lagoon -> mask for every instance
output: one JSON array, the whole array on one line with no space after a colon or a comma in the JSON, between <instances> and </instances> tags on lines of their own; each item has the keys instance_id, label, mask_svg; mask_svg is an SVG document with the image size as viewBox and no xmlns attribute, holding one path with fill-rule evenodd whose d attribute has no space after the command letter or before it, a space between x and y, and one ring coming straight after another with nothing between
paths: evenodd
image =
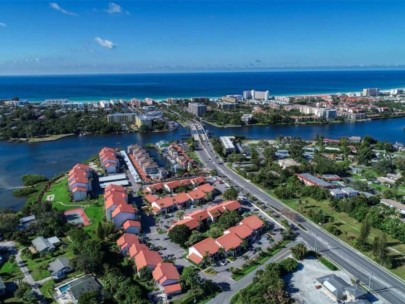
<instances>
[{"instance_id":1,"label":"lagoon","mask_svg":"<svg viewBox=\"0 0 405 304\"><path fill-rule=\"evenodd\" d=\"M176 140L189 133L188 129L180 128L180 129L164 133L137 133L99 136L69 137L57 141L36 143L32 144L0 142L0 208L7 208L18 209L24 204L24 199L17 199L12 196L12 189L21 186L20 177L25 174L34 173L42 174L51 177L63 171L69 170L76 163L85 160L98 153L101 148L105 146L124 148L129 145L136 143L142 145L149 143L155 143L162 139L170 141ZM258 126L227 128L219 128L205 125L213 136L235 135L244 136L250 139L268 139L280 136L296 136L305 139L313 139L318 134L328 138L338 138L344 136L362 136L369 135L380 140L405 143L405 118L378 120L362 122L320 125L292 125Z\"/></svg>"}]
</instances>

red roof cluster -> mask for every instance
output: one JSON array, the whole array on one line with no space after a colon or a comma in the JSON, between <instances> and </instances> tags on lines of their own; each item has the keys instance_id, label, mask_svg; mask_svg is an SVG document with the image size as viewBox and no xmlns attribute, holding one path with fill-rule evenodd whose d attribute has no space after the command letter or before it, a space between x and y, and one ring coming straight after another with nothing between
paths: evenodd
<instances>
[{"instance_id":1,"label":"red roof cluster","mask_svg":"<svg viewBox=\"0 0 405 304\"><path fill-rule=\"evenodd\" d=\"M86 165L82 164L76 164L69 172L68 176L68 180L69 190L73 193L77 191L83 192L87 192L89 190L91 181L89 180L90 172L90 167Z\"/></svg>"},{"instance_id":2,"label":"red roof cluster","mask_svg":"<svg viewBox=\"0 0 405 304\"><path fill-rule=\"evenodd\" d=\"M187 257L188 259L197 264L201 263L204 257L206 256L210 257L214 255L222 248L226 251L237 249L242 243L246 239L250 236L256 231L262 228L265 223L256 215L252 215L240 221L239 225L232 227L225 231L223 235L219 237L215 240L212 238L207 238L195 244L189 248L189 253Z\"/></svg>"},{"instance_id":3,"label":"red roof cluster","mask_svg":"<svg viewBox=\"0 0 405 304\"><path fill-rule=\"evenodd\" d=\"M118 159L117 159L115 150L111 148L105 147L99 152L99 156L101 164L104 168L112 167L116 167L118 163Z\"/></svg>"},{"instance_id":4,"label":"red roof cluster","mask_svg":"<svg viewBox=\"0 0 405 304\"><path fill-rule=\"evenodd\" d=\"M152 206L154 213L159 213L163 209L168 209L175 206L180 207L190 201L201 200L205 198L207 193L213 192L214 187L209 184L204 184L197 187L193 190L186 193L184 192L176 194L172 196L167 196L160 198L156 198L158 197L152 195L148 195L144 198L149 202L152 200Z\"/></svg>"}]
</instances>

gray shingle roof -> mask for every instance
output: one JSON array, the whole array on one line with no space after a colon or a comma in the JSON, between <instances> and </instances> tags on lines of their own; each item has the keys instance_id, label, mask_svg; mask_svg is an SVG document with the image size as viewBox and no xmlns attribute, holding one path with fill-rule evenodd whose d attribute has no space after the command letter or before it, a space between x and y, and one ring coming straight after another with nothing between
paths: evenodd
<instances>
[{"instance_id":1,"label":"gray shingle roof","mask_svg":"<svg viewBox=\"0 0 405 304\"><path fill-rule=\"evenodd\" d=\"M41 252L45 250L53 249L55 248L54 245L49 242L47 238L46 240L45 238L41 236L36 238L32 241L32 243L33 245L38 252Z\"/></svg>"},{"instance_id":2,"label":"gray shingle roof","mask_svg":"<svg viewBox=\"0 0 405 304\"><path fill-rule=\"evenodd\" d=\"M71 283L70 284L70 291L73 297L77 300L79 300L80 296L85 293L98 290L101 289L101 286L95 278L91 276L85 276Z\"/></svg>"},{"instance_id":3,"label":"gray shingle roof","mask_svg":"<svg viewBox=\"0 0 405 304\"><path fill-rule=\"evenodd\" d=\"M65 268L65 267L69 267L69 260L65 257L60 257L58 258L49 264L49 270L53 273L57 272Z\"/></svg>"}]
</instances>

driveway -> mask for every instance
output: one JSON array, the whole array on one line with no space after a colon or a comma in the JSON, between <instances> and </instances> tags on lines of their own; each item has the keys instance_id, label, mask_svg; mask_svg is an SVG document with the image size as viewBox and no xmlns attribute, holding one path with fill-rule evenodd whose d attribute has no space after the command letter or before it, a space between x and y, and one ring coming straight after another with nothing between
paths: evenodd
<instances>
[{"instance_id":1,"label":"driveway","mask_svg":"<svg viewBox=\"0 0 405 304\"><path fill-rule=\"evenodd\" d=\"M19 250L16 255L16 256L15 260L22 273L24 274L24 281L29 284L32 288L32 290L40 296L42 296L42 294L40 290L37 286L38 282L35 281L29 271L28 267L24 266L20 266L20 264L20 263L24 261L22 260L21 255L22 251L20 250ZM21 264L21 265L25 265L26 264Z\"/></svg>"}]
</instances>

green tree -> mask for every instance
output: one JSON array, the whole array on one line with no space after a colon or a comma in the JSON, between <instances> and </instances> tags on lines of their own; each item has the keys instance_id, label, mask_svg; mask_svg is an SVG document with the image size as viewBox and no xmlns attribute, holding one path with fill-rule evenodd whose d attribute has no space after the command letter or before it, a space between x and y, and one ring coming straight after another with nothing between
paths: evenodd
<instances>
[{"instance_id":1,"label":"green tree","mask_svg":"<svg viewBox=\"0 0 405 304\"><path fill-rule=\"evenodd\" d=\"M302 260L306 255L307 254L307 250L306 246L302 243L300 243L291 248L291 251L294 258L298 260Z\"/></svg>"},{"instance_id":2,"label":"green tree","mask_svg":"<svg viewBox=\"0 0 405 304\"><path fill-rule=\"evenodd\" d=\"M174 227L169 231L168 236L171 241L178 244L183 247L186 247L186 243L188 240L191 234L191 232L189 228L185 225L178 225Z\"/></svg>"},{"instance_id":3,"label":"green tree","mask_svg":"<svg viewBox=\"0 0 405 304\"><path fill-rule=\"evenodd\" d=\"M195 291L201 289L201 277L200 277L198 272L199 272L197 268L193 266L188 266L183 269L183 273L181 275L181 281L182 285L185 290L190 290Z\"/></svg>"},{"instance_id":4,"label":"green tree","mask_svg":"<svg viewBox=\"0 0 405 304\"><path fill-rule=\"evenodd\" d=\"M239 213L235 211L230 212L226 211L228 212L224 212L219 218L217 222L217 225L219 229L224 230L228 229L228 228L237 224L242 218Z\"/></svg>"},{"instance_id":5,"label":"green tree","mask_svg":"<svg viewBox=\"0 0 405 304\"><path fill-rule=\"evenodd\" d=\"M358 242L361 246L362 245L366 244L368 236L369 236L370 231L371 227L370 226L370 222L368 218L365 218L361 225L360 232L358 238Z\"/></svg>"},{"instance_id":6,"label":"green tree","mask_svg":"<svg viewBox=\"0 0 405 304\"><path fill-rule=\"evenodd\" d=\"M224 199L227 200L236 200L238 196L238 191L233 187L229 187L231 188L226 189L223 194Z\"/></svg>"},{"instance_id":7,"label":"green tree","mask_svg":"<svg viewBox=\"0 0 405 304\"><path fill-rule=\"evenodd\" d=\"M78 304L95 304L100 303L100 299L99 294L97 291L92 291L84 293L79 297Z\"/></svg>"}]
</instances>

